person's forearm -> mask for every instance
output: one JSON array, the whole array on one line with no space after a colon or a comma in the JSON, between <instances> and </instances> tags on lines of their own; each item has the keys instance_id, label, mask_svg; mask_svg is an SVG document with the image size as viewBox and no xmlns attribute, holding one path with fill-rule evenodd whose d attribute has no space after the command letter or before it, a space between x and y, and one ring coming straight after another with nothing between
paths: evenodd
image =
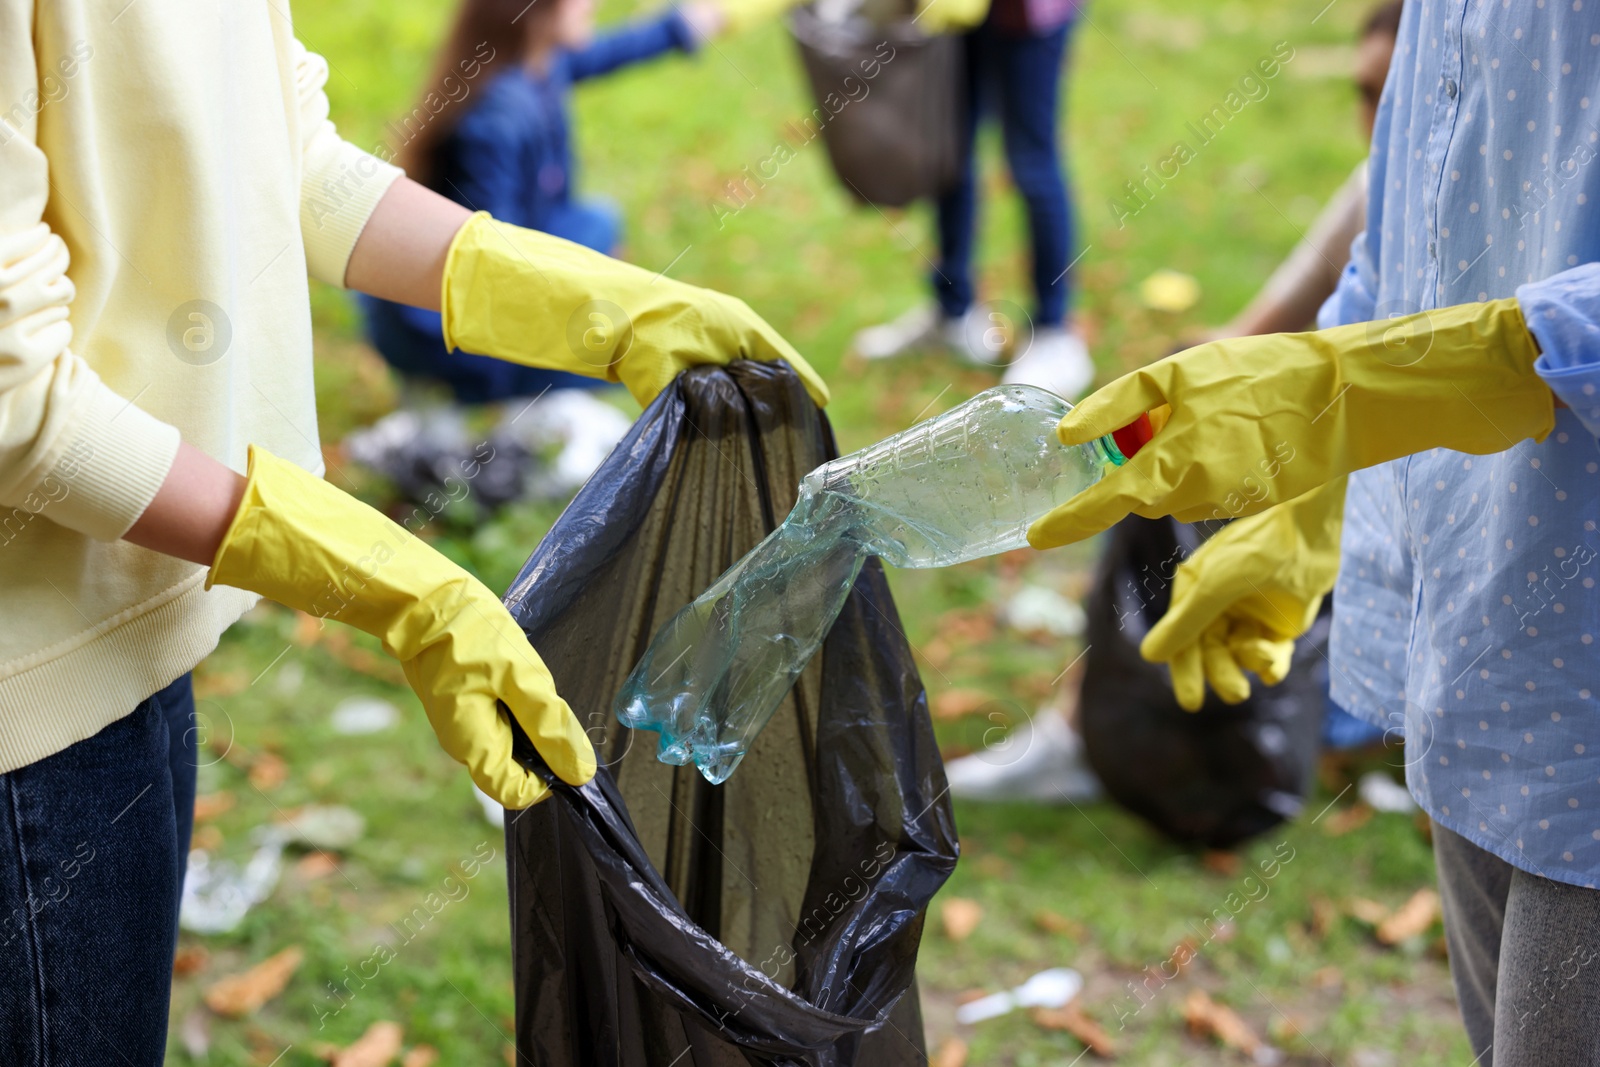
<instances>
[{"instance_id":1,"label":"person's forearm","mask_svg":"<svg viewBox=\"0 0 1600 1067\"><path fill-rule=\"evenodd\" d=\"M238 510L244 492L245 478L186 442L181 444L175 462L154 499L123 538L135 545L210 567L228 528Z\"/></svg>"},{"instance_id":2,"label":"person's forearm","mask_svg":"<svg viewBox=\"0 0 1600 1067\"><path fill-rule=\"evenodd\" d=\"M1327 293L1307 293L1302 291L1292 294L1262 294L1225 327L1218 331L1213 339L1266 334L1299 332L1313 328L1317 309Z\"/></svg>"},{"instance_id":3,"label":"person's forearm","mask_svg":"<svg viewBox=\"0 0 1600 1067\"><path fill-rule=\"evenodd\" d=\"M348 287L377 297L430 310L440 310L441 279L447 252L453 238L471 214L469 210L409 179L403 177L392 184L368 220L349 258L345 280Z\"/></svg>"}]
</instances>

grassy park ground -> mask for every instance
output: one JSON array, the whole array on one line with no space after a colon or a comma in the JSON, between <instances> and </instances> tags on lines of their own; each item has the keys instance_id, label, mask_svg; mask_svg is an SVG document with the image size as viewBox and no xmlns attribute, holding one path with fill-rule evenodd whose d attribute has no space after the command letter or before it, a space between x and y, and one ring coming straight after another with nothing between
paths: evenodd
<instances>
[{"instance_id":1,"label":"grassy park ground","mask_svg":"<svg viewBox=\"0 0 1600 1067\"><path fill-rule=\"evenodd\" d=\"M941 1066L1071 1064L1085 1049L1074 1035L1023 1014L957 1029L952 1008L965 993L1012 985L1045 966L1075 965L1088 980L1081 1004L1130 1064L1248 1064L1246 1052L1189 1032L1184 1010L1199 990L1300 1064L1469 1064L1436 928L1384 948L1371 925L1432 881L1429 846L1410 816L1364 813L1336 775L1322 785L1303 818L1229 856L1175 848L1111 805L1053 808L957 804L964 858L934 909L920 960L924 1011ZM308 803L350 805L367 819L364 838L331 858L293 854L277 890L228 935L184 935L171 1022L173 1063L308 1065L385 1019L403 1023L405 1045L435 1047L443 1064L505 1063L513 1004L501 838L483 819L464 774L437 749L417 702L365 637L311 629L286 611L263 607L233 631L198 674L201 716L232 748L201 771L207 806L196 840L226 858L248 857L254 828ZM1243 303L1361 156L1347 74L1360 2L1103 0L1079 24L1063 124L1079 200L1079 308L1104 379L1160 356L1187 330L1225 319ZM577 104L582 188L622 204L634 262L741 295L779 327L834 385L830 415L848 451L993 385L994 376L937 358L860 368L843 362L850 333L922 299L931 246L928 214L855 207L835 188L821 144L807 145L735 213L724 186L771 155L785 125L811 107L793 46L779 26L767 26L703 52L582 89ZM893 583L949 755L980 746L987 731L1025 721L1081 648L997 627L993 606L1023 581L1081 594L1093 549L1020 555L934 572L895 573ZM384 122L410 105L450 6L421 0L343 0L298 10L298 35L330 60L333 113L347 137L367 146L384 143ZM361 340L353 310L343 293L315 290L322 438L330 444L392 405L395 387ZM475 527L441 520L424 534L502 589L560 509L528 504ZM1027 304L1021 216L992 140L985 143L982 295ZM221 1018L201 1005L214 982L293 945L304 958L283 992L244 1019ZM1193 135L1185 128L1286 48L1292 54L1275 77L1255 82L1243 109L1139 204L1124 192ZM372 955L375 937L445 887L445 902L354 995L337 1001L327 989ZM337 736L326 713L351 695L381 696L403 709L401 724L374 737ZM1139 282L1161 267L1193 274L1203 297L1185 314L1151 311L1140 301ZM951 899L976 927L956 941L942 919ZM1180 951L1191 959L1172 980L1146 981ZM1274 878L1244 882L1273 860ZM603 19L631 13L613 1Z\"/></svg>"}]
</instances>

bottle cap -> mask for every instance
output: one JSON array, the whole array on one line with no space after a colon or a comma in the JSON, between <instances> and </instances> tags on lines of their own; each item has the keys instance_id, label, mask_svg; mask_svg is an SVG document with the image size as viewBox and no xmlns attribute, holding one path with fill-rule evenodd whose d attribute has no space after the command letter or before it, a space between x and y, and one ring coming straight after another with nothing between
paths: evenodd
<instances>
[{"instance_id":1,"label":"bottle cap","mask_svg":"<svg viewBox=\"0 0 1600 1067\"><path fill-rule=\"evenodd\" d=\"M1125 458L1131 458L1147 443L1152 439L1153 433L1148 414L1141 414L1135 421L1113 432L1112 437L1118 449Z\"/></svg>"}]
</instances>

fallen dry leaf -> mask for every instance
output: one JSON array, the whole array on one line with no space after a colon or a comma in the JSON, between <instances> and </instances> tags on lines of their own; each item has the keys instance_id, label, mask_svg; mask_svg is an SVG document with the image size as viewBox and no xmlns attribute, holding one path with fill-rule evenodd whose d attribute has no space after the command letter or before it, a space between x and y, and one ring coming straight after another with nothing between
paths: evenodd
<instances>
[{"instance_id":1,"label":"fallen dry leaf","mask_svg":"<svg viewBox=\"0 0 1600 1067\"><path fill-rule=\"evenodd\" d=\"M401 1059L401 1067L432 1067L438 1060L439 1054L435 1048L429 1045L418 1045L407 1051Z\"/></svg>"},{"instance_id":2,"label":"fallen dry leaf","mask_svg":"<svg viewBox=\"0 0 1600 1067\"><path fill-rule=\"evenodd\" d=\"M1213 1001L1204 991L1194 990L1185 999L1183 1006L1184 1017L1192 1033L1198 1037L1211 1037L1228 1047L1244 1052L1260 1063L1268 1058L1272 1050L1231 1008Z\"/></svg>"},{"instance_id":3,"label":"fallen dry leaf","mask_svg":"<svg viewBox=\"0 0 1600 1067\"><path fill-rule=\"evenodd\" d=\"M941 637L955 645L967 647L986 641L993 637L995 630L995 620L993 608L968 608L948 610L935 620L935 631Z\"/></svg>"},{"instance_id":4,"label":"fallen dry leaf","mask_svg":"<svg viewBox=\"0 0 1600 1067\"><path fill-rule=\"evenodd\" d=\"M1433 888L1425 887L1416 891L1407 902L1377 925L1376 936L1379 942L1386 945L1393 945L1424 933L1441 917L1441 904L1439 894Z\"/></svg>"},{"instance_id":5,"label":"fallen dry leaf","mask_svg":"<svg viewBox=\"0 0 1600 1067\"><path fill-rule=\"evenodd\" d=\"M1328 898L1318 896L1311 899L1311 931L1318 940L1325 939L1332 931L1338 922L1339 914L1337 906Z\"/></svg>"},{"instance_id":6,"label":"fallen dry leaf","mask_svg":"<svg viewBox=\"0 0 1600 1067\"><path fill-rule=\"evenodd\" d=\"M1034 1023L1041 1028L1066 1032L1082 1043L1097 1056L1103 1058L1114 1058L1116 1054L1116 1045L1102 1027L1087 1016L1075 1002L1059 1009L1035 1008L1031 1010L1030 1015Z\"/></svg>"},{"instance_id":7,"label":"fallen dry leaf","mask_svg":"<svg viewBox=\"0 0 1600 1067\"><path fill-rule=\"evenodd\" d=\"M1011 877L1013 869L1011 864L1001 856L990 853L979 856L973 863L973 870L989 879L1005 880Z\"/></svg>"},{"instance_id":8,"label":"fallen dry leaf","mask_svg":"<svg viewBox=\"0 0 1600 1067\"><path fill-rule=\"evenodd\" d=\"M948 1037L929 1060L929 1067L965 1067L968 1057L968 1047L965 1041L955 1037Z\"/></svg>"},{"instance_id":9,"label":"fallen dry leaf","mask_svg":"<svg viewBox=\"0 0 1600 1067\"><path fill-rule=\"evenodd\" d=\"M397 685L405 684L404 674L397 661L379 654L368 648L353 644L350 630L342 628L331 628L324 633L321 642L323 649L340 664L358 673Z\"/></svg>"},{"instance_id":10,"label":"fallen dry leaf","mask_svg":"<svg viewBox=\"0 0 1600 1067\"><path fill-rule=\"evenodd\" d=\"M958 688L944 691L936 696L933 702L932 714L935 719L943 721L957 719L976 712L995 701L988 693L979 690Z\"/></svg>"},{"instance_id":11,"label":"fallen dry leaf","mask_svg":"<svg viewBox=\"0 0 1600 1067\"><path fill-rule=\"evenodd\" d=\"M1047 932L1082 940L1088 932L1082 923L1052 911L1042 909L1034 912L1033 921L1038 928Z\"/></svg>"},{"instance_id":12,"label":"fallen dry leaf","mask_svg":"<svg viewBox=\"0 0 1600 1067\"><path fill-rule=\"evenodd\" d=\"M185 977L195 974L204 969L209 960L209 952L204 946L196 944L180 946L175 955L172 974L176 977Z\"/></svg>"},{"instance_id":13,"label":"fallen dry leaf","mask_svg":"<svg viewBox=\"0 0 1600 1067\"><path fill-rule=\"evenodd\" d=\"M195 672L193 683L194 696L197 700L223 698L237 694L249 686L251 679L250 675L245 671L225 672L211 672L200 669Z\"/></svg>"},{"instance_id":14,"label":"fallen dry leaf","mask_svg":"<svg viewBox=\"0 0 1600 1067\"><path fill-rule=\"evenodd\" d=\"M303 855L293 866L293 876L300 881L314 881L334 873L338 868L336 858L321 850Z\"/></svg>"},{"instance_id":15,"label":"fallen dry leaf","mask_svg":"<svg viewBox=\"0 0 1600 1067\"><path fill-rule=\"evenodd\" d=\"M305 612L297 612L293 633L291 639L294 644L303 647L308 647L316 642L325 628L325 620Z\"/></svg>"},{"instance_id":16,"label":"fallen dry leaf","mask_svg":"<svg viewBox=\"0 0 1600 1067\"><path fill-rule=\"evenodd\" d=\"M236 799L231 791L223 790L218 792L196 795L193 820L198 823L213 819L235 807Z\"/></svg>"},{"instance_id":17,"label":"fallen dry leaf","mask_svg":"<svg viewBox=\"0 0 1600 1067\"><path fill-rule=\"evenodd\" d=\"M1373 817L1374 811L1371 807L1363 803L1357 803L1349 807L1334 813L1323 820L1323 830L1329 836L1343 836L1365 825Z\"/></svg>"},{"instance_id":18,"label":"fallen dry leaf","mask_svg":"<svg viewBox=\"0 0 1600 1067\"><path fill-rule=\"evenodd\" d=\"M976 901L966 898L952 897L943 901L940 910L941 921L946 937L955 942L961 942L968 938L979 924L983 916L982 906Z\"/></svg>"},{"instance_id":19,"label":"fallen dry leaf","mask_svg":"<svg viewBox=\"0 0 1600 1067\"><path fill-rule=\"evenodd\" d=\"M289 775L288 767L284 760L273 752L263 750L255 755L251 762L247 775L251 785L264 792L273 790L282 785Z\"/></svg>"},{"instance_id":20,"label":"fallen dry leaf","mask_svg":"<svg viewBox=\"0 0 1600 1067\"><path fill-rule=\"evenodd\" d=\"M275 1058L280 1061L287 1051L277 1034L255 1025L245 1024L244 1035L248 1048L249 1062L257 1067L273 1067Z\"/></svg>"},{"instance_id":21,"label":"fallen dry leaf","mask_svg":"<svg viewBox=\"0 0 1600 1067\"><path fill-rule=\"evenodd\" d=\"M400 1024L390 1021L381 1021L371 1024L362 1036L345 1049L336 1053L332 1060L333 1067L386 1067L399 1055L402 1046L403 1028Z\"/></svg>"},{"instance_id":22,"label":"fallen dry leaf","mask_svg":"<svg viewBox=\"0 0 1600 1067\"><path fill-rule=\"evenodd\" d=\"M1028 548L1010 550L994 557L994 562L1001 576L1009 578L1018 576L1024 570L1037 558L1036 551Z\"/></svg>"},{"instance_id":23,"label":"fallen dry leaf","mask_svg":"<svg viewBox=\"0 0 1600 1067\"><path fill-rule=\"evenodd\" d=\"M1206 850L1201 857L1201 865L1209 872L1227 877L1232 877L1240 871L1242 864L1242 859L1236 852L1217 850Z\"/></svg>"},{"instance_id":24,"label":"fallen dry leaf","mask_svg":"<svg viewBox=\"0 0 1600 1067\"><path fill-rule=\"evenodd\" d=\"M220 979L206 990L203 1000L210 1009L220 1015L236 1018L250 1014L281 993L303 960L303 952L299 946L290 946L243 972Z\"/></svg>"},{"instance_id":25,"label":"fallen dry leaf","mask_svg":"<svg viewBox=\"0 0 1600 1067\"><path fill-rule=\"evenodd\" d=\"M1320 968L1311 975L1311 984L1317 989L1336 989L1341 985L1343 980L1342 972L1337 966L1329 965Z\"/></svg>"},{"instance_id":26,"label":"fallen dry leaf","mask_svg":"<svg viewBox=\"0 0 1600 1067\"><path fill-rule=\"evenodd\" d=\"M1197 303L1201 294L1201 288L1197 279L1191 275L1171 269L1161 269L1154 272L1142 281L1139 288L1141 302L1152 310L1174 314L1186 311Z\"/></svg>"},{"instance_id":27,"label":"fallen dry leaf","mask_svg":"<svg viewBox=\"0 0 1600 1067\"><path fill-rule=\"evenodd\" d=\"M1060 676L1049 671L1031 673L1015 679L1009 687L1014 699L1023 700L1029 703L1041 703L1051 696L1057 680ZM1050 641L1059 644L1059 638L1051 637Z\"/></svg>"},{"instance_id":28,"label":"fallen dry leaf","mask_svg":"<svg viewBox=\"0 0 1600 1067\"><path fill-rule=\"evenodd\" d=\"M963 991L957 994L954 999L954 1003L958 1006L974 1002L983 998L988 995L990 991L980 988L976 988Z\"/></svg>"},{"instance_id":29,"label":"fallen dry leaf","mask_svg":"<svg viewBox=\"0 0 1600 1067\"><path fill-rule=\"evenodd\" d=\"M1168 958L1175 968L1174 978L1178 977L1192 966L1199 957L1200 947L1193 938L1184 938L1177 943Z\"/></svg>"},{"instance_id":30,"label":"fallen dry leaf","mask_svg":"<svg viewBox=\"0 0 1600 1067\"><path fill-rule=\"evenodd\" d=\"M1268 1021L1268 1032L1270 1037L1281 1044L1292 1045L1303 1041L1309 1024L1305 1018L1296 1012L1282 1015L1275 1015Z\"/></svg>"},{"instance_id":31,"label":"fallen dry leaf","mask_svg":"<svg viewBox=\"0 0 1600 1067\"><path fill-rule=\"evenodd\" d=\"M1379 902L1364 898L1349 898L1344 905L1344 909L1347 914L1361 922L1371 926L1377 926L1390 916L1390 910Z\"/></svg>"}]
</instances>

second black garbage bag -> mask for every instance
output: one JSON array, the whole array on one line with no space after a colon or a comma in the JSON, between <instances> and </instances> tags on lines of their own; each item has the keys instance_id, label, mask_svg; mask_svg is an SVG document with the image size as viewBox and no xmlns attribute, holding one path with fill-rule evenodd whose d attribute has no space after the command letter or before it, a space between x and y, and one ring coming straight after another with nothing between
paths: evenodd
<instances>
[{"instance_id":1,"label":"second black garbage bag","mask_svg":"<svg viewBox=\"0 0 1600 1067\"><path fill-rule=\"evenodd\" d=\"M925 695L880 565L868 563L822 648L732 778L712 787L694 769L657 763L654 734L632 735L613 716L614 696L659 626L775 527L792 508L801 476L837 454L830 428L786 364L741 363L689 370L659 397L583 488L530 558L504 599L595 743L602 770L582 789L557 784L554 799L507 819L519 1061L547 1067L717 1067L742 1064L891 1067L927 1062L914 967L927 904L954 867L959 848ZM519 737L518 755L536 764L532 747Z\"/></svg>"},{"instance_id":2,"label":"second black garbage bag","mask_svg":"<svg viewBox=\"0 0 1600 1067\"><path fill-rule=\"evenodd\" d=\"M1168 667L1143 661L1139 643L1168 609L1175 569L1210 536L1214 522L1190 525L1168 518L1154 520L1131 516L1110 530L1088 603L1087 655L1078 717L1087 759L1111 797L1177 841L1228 849L1298 814L1312 785L1327 690L1326 653L1331 607L1325 603L1322 614L1297 644L1289 675L1277 686L1254 685L1251 696L1239 705L1225 705L1210 690L1199 713L1184 712L1173 695Z\"/></svg>"}]
</instances>

